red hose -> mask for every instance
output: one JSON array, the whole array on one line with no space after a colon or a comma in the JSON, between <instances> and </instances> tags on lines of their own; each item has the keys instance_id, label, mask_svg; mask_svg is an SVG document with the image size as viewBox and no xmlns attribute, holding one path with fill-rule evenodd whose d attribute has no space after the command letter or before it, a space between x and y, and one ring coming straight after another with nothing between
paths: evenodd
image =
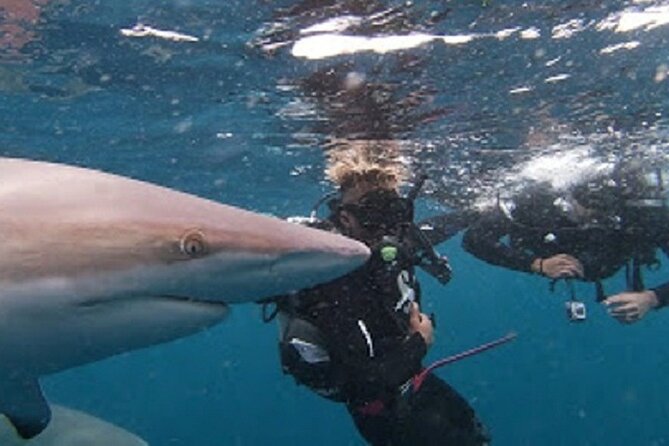
<instances>
[{"instance_id":1,"label":"red hose","mask_svg":"<svg viewBox=\"0 0 669 446\"><path fill-rule=\"evenodd\" d=\"M478 354L506 343L511 341L517 337L516 333L511 332L503 337L451 356L444 358L433 363L423 370L413 378L412 383L414 393L419 390L427 376L434 370L438 368L461 360Z\"/></svg>"}]
</instances>

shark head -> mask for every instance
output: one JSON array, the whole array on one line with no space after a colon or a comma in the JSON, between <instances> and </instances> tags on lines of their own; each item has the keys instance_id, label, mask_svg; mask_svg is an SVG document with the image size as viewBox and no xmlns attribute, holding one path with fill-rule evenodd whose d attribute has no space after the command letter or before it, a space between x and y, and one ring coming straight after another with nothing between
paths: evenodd
<instances>
[{"instance_id":1,"label":"shark head","mask_svg":"<svg viewBox=\"0 0 669 446\"><path fill-rule=\"evenodd\" d=\"M225 317L228 305L283 295L339 277L364 263L370 252L364 244L335 234L305 227L144 182L82 168L14 159L1 159L0 206L0 231L5 241L0 247L0 332L0 363L38 375L53 372L122 352L178 338L217 323Z\"/></svg>"},{"instance_id":2,"label":"shark head","mask_svg":"<svg viewBox=\"0 0 669 446\"><path fill-rule=\"evenodd\" d=\"M41 252L41 267L32 269L26 279L39 281L46 278L45 284L61 283L76 286L76 294L90 301L146 296L177 299L194 303L233 304L257 301L270 297L284 295L334 279L361 265L369 257L369 249L362 243L331 233L302 226L179 193L171 193L163 201L147 199L142 206L141 215L115 207L104 216L101 208L87 223L77 218L66 232L51 235L42 231L40 246L49 252ZM56 224L54 230L63 230Z\"/></svg>"}]
</instances>

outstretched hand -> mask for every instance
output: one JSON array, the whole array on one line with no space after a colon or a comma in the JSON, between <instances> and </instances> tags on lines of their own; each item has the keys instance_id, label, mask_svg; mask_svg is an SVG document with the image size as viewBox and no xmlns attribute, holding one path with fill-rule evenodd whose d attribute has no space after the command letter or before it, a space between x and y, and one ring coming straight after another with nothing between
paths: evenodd
<instances>
[{"instance_id":1,"label":"outstretched hand","mask_svg":"<svg viewBox=\"0 0 669 446\"><path fill-rule=\"evenodd\" d=\"M410 308L409 322L410 328L410 333L420 333L428 347L433 343L433 325L429 316L420 312L419 304L413 302Z\"/></svg>"},{"instance_id":2,"label":"outstretched hand","mask_svg":"<svg viewBox=\"0 0 669 446\"><path fill-rule=\"evenodd\" d=\"M582 278L584 275L584 269L582 263L576 258L567 254L559 254L543 259L537 259L533 262L531 267L532 271L543 275L552 279L569 278L578 277Z\"/></svg>"},{"instance_id":3,"label":"outstretched hand","mask_svg":"<svg viewBox=\"0 0 669 446\"><path fill-rule=\"evenodd\" d=\"M608 307L608 313L620 322L626 324L630 324L638 321L644 317L651 309L656 308L659 304L658 298L654 291L649 290L638 292L625 292L607 298L602 302Z\"/></svg>"}]
</instances>

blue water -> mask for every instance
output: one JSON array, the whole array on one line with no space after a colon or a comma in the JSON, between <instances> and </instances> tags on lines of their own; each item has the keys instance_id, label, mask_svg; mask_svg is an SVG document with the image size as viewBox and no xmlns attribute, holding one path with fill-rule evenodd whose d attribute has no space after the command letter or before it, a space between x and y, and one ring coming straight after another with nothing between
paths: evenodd
<instances>
[{"instance_id":1,"label":"blue water","mask_svg":"<svg viewBox=\"0 0 669 446\"><path fill-rule=\"evenodd\" d=\"M374 11L360 12L353 2L335 2L340 8L316 8L313 15L284 20L286 42L297 39L297 30L335 16L368 14L398 6L398 19L389 25L355 29L355 35L405 34L412 30L437 34L492 33L512 27L540 29L539 39L485 38L457 47L433 42L404 52L381 55L367 52L312 62L290 56L290 44L269 55L258 42L266 25L279 19L279 10L299 2L181 0L177 1L73 1L45 5L38 21L23 24L35 34L21 49L0 49L0 154L91 167L148 181L242 207L281 216L304 215L329 187L323 180L324 159L321 144L328 135L347 137L324 106L299 81L331 67L365 73L370 83L386 84L396 100L425 87L430 99L412 109L387 111L393 136L408 142L407 160L431 173L430 196L420 201L420 218L484 193L503 173L536 155L589 148L597 159L630 151L667 151L666 115L669 110L667 25L620 34L596 30L596 24L622 11L664 4L590 1L538 2L503 1L431 2L365 2ZM620 326L593 302L593 286L578 285L577 294L589 303L589 321L571 325L562 313L566 289L550 294L546 280L489 266L463 252L456 237L438 248L449 257L456 274L446 288L423 276L426 309L438 315L437 338L427 360L453 354L515 330L519 336L513 343L437 371L471 402L498 445L661 445L669 443L667 390L669 386L668 314L659 312L632 326ZM46 377L42 380L48 400L88 412L136 433L155 446L258 445L363 445L344 409L313 395L279 371L275 325L261 323L258 306L240 305L226 322L201 334ZM207 38L195 44L122 37L119 30L139 23ZM556 25L579 19L585 28L565 40L552 37ZM661 270L646 273L647 284L660 283L669 275L669 261L665 258ZM639 47L602 55L602 47L634 40ZM608 291L622 290L626 284L620 275L604 283ZM431 12L448 10L443 19L429 25ZM441 108L433 120L408 119ZM545 82L548 77L569 73L567 80ZM529 93L509 93L524 86Z\"/></svg>"}]
</instances>

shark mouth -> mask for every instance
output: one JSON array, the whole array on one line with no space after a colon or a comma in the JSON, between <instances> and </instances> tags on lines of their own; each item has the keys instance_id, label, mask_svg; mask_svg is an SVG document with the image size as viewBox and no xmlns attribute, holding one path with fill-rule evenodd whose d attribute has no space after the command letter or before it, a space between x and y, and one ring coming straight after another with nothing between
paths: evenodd
<instances>
[{"instance_id":1,"label":"shark mouth","mask_svg":"<svg viewBox=\"0 0 669 446\"><path fill-rule=\"evenodd\" d=\"M141 295L109 296L90 300L81 301L77 303L77 307L88 308L92 308L101 306L145 300L176 302L197 306L206 306L226 308L229 306L226 303L220 300L195 298L190 296L174 295L160 294L162 295L147 295L143 294Z\"/></svg>"}]
</instances>

